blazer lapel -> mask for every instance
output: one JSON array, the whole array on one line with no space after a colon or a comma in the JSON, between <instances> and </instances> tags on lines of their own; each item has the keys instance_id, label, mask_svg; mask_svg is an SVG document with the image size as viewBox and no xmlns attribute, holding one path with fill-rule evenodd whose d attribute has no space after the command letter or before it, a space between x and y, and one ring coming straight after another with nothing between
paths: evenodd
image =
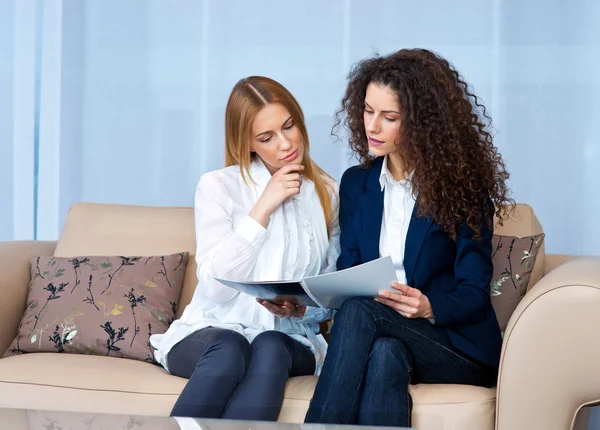
<instances>
[{"instance_id":1,"label":"blazer lapel","mask_svg":"<svg viewBox=\"0 0 600 430\"><path fill-rule=\"evenodd\" d=\"M364 262L372 261L379 258L379 245L381 229L381 224L383 213L383 193L379 190L375 190L363 195L361 202L362 235L362 251Z\"/></svg>"},{"instance_id":2,"label":"blazer lapel","mask_svg":"<svg viewBox=\"0 0 600 430\"><path fill-rule=\"evenodd\" d=\"M361 236L362 240L361 253L365 262L371 261L379 258L379 245L383 213L384 194L379 181L383 158L382 156L374 161L367 178L366 188L360 202L361 208L361 224L362 232Z\"/></svg>"},{"instance_id":3,"label":"blazer lapel","mask_svg":"<svg viewBox=\"0 0 600 430\"><path fill-rule=\"evenodd\" d=\"M406 274L408 285L412 287L414 282L414 272L419 255L426 235L432 225L432 220L427 217L418 217L418 203L416 203L412 215L407 234L405 246L404 261L404 267Z\"/></svg>"}]
</instances>

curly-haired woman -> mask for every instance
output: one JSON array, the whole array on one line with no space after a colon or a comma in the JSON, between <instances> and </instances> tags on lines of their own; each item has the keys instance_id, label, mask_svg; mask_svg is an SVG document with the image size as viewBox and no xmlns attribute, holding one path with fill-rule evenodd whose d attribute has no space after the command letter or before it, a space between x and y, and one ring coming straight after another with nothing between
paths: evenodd
<instances>
[{"instance_id":1,"label":"curly-haired woman","mask_svg":"<svg viewBox=\"0 0 600 430\"><path fill-rule=\"evenodd\" d=\"M340 185L341 254L337 262L338 271L381 257L391 255L400 282L392 285L394 292L382 291L377 299L354 299L346 301L336 315L331 334L327 357L307 417L307 422L409 426L412 401L407 389L410 383L439 383L491 386L496 380L502 339L490 298L489 284L492 276L491 244L494 214L502 218L514 203L508 196L506 181L509 176L484 121L489 120L484 108L459 74L446 60L426 49L402 50L385 57L376 57L359 62L349 75L349 83L338 114L336 127L342 123L348 128L350 147L360 160L360 165L346 170Z\"/></svg>"}]
</instances>

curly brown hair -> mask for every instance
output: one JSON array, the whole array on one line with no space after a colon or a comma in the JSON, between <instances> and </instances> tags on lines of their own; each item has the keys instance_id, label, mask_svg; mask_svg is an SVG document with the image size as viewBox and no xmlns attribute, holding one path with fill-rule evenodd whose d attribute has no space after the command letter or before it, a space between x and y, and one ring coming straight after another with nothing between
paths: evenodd
<instances>
[{"instance_id":1,"label":"curly brown hair","mask_svg":"<svg viewBox=\"0 0 600 430\"><path fill-rule=\"evenodd\" d=\"M405 165L414 171L411 182L418 201L419 215L430 217L455 240L459 227L465 224L471 229L475 238L479 239L482 226L492 227L494 213L498 216L500 225L514 205L506 183L509 174L488 130L491 120L476 95L472 93L463 78L447 60L425 49L404 49L384 57L376 56L357 63L348 75L349 82L332 131L335 135L341 123L349 130L349 145L363 168L369 167L375 157L370 154L363 117L364 105L367 87L371 82L386 87L395 92L401 113L401 136L398 149Z\"/></svg>"}]
</instances>

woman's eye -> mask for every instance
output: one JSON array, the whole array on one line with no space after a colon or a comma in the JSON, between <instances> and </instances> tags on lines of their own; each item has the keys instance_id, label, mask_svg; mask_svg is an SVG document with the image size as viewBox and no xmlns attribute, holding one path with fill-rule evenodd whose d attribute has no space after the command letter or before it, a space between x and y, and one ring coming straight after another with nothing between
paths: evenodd
<instances>
[{"instance_id":1,"label":"woman's eye","mask_svg":"<svg viewBox=\"0 0 600 430\"><path fill-rule=\"evenodd\" d=\"M389 122L394 122L397 120L394 118L385 117L385 119Z\"/></svg>"},{"instance_id":2,"label":"woman's eye","mask_svg":"<svg viewBox=\"0 0 600 430\"><path fill-rule=\"evenodd\" d=\"M284 127L284 130L288 130L292 128L295 124L293 123L290 124Z\"/></svg>"},{"instance_id":3,"label":"woman's eye","mask_svg":"<svg viewBox=\"0 0 600 430\"><path fill-rule=\"evenodd\" d=\"M272 138L270 137L263 140L260 140L260 142L265 143L269 143L267 142L271 141Z\"/></svg>"}]
</instances>

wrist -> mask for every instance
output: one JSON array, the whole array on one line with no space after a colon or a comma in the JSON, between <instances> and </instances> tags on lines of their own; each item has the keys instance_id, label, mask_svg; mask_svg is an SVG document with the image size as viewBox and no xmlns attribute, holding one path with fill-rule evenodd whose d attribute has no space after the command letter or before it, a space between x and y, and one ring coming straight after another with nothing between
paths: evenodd
<instances>
[{"instance_id":1,"label":"wrist","mask_svg":"<svg viewBox=\"0 0 600 430\"><path fill-rule=\"evenodd\" d=\"M430 319L431 319L435 318L431 305L427 297L425 295L424 297L426 302L424 312L423 318Z\"/></svg>"},{"instance_id":2,"label":"wrist","mask_svg":"<svg viewBox=\"0 0 600 430\"><path fill-rule=\"evenodd\" d=\"M264 227L266 228L268 224L272 211L265 209L262 205L260 201L255 204L255 206L251 210L248 215Z\"/></svg>"},{"instance_id":3,"label":"wrist","mask_svg":"<svg viewBox=\"0 0 600 430\"><path fill-rule=\"evenodd\" d=\"M293 317L295 317L300 318L304 316L306 311L306 306L298 306L295 311L293 315Z\"/></svg>"}]
</instances>

